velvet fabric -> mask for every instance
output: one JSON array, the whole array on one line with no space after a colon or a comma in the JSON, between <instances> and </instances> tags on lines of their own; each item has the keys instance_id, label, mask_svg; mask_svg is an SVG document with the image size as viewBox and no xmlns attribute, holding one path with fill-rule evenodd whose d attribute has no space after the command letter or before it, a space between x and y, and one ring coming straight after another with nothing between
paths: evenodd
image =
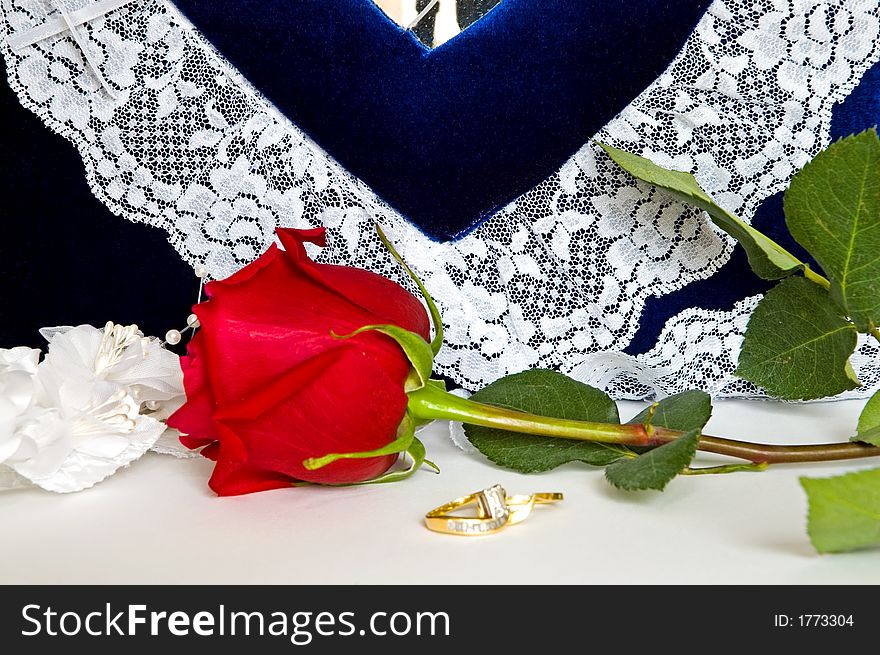
<instances>
[{"instance_id":1,"label":"velvet fabric","mask_svg":"<svg viewBox=\"0 0 880 655\"><path fill-rule=\"evenodd\" d=\"M541 0L504 0L460 34L435 49L427 48L412 32L405 32L370 0L265 0L243 4L240 0L177 0L176 5L199 29L276 106L346 168L425 233L438 240L454 239L468 232L481 221L551 175L595 133L666 69L702 16L711 0Z\"/></svg>"},{"instance_id":2,"label":"velvet fabric","mask_svg":"<svg viewBox=\"0 0 880 655\"><path fill-rule=\"evenodd\" d=\"M89 193L81 160L71 144L49 130L33 114L22 108L8 86L0 83L0 112L5 126L0 132L0 193L2 199L3 237L0 247L0 347L44 345L36 330L44 326L86 323L101 326L105 321L136 322L149 334L160 335L170 327L181 327L198 289L191 270L167 242L165 232L116 217ZM736 248L729 262L715 276L659 298L649 298L642 313L640 328L627 351L634 354L650 350L667 320L690 306L729 311L738 300L767 290L772 285L752 275L741 248ZM836 138L874 126L880 119L880 63L871 68L851 95L834 109L831 134ZM753 223L801 257L804 253L786 236L780 193L761 204ZM274 65L272 48L259 48L267 66Z\"/></svg>"},{"instance_id":3,"label":"velvet fabric","mask_svg":"<svg viewBox=\"0 0 880 655\"><path fill-rule=\"evenodd\" d=\"M167 240L166 231L116 217L90 193L81 157L71 143L48 129L36 115L21 106L6 82L6 69L0 56L0 184L0 349L23 345L45 347L45 341L37 332L45 326L90 324L101 328L108 320L124 324L137 323L147 334L161 336L170 328L182 328L198 293L198 282L191 267L183 261Z\"/></svg>"}]
</instances>

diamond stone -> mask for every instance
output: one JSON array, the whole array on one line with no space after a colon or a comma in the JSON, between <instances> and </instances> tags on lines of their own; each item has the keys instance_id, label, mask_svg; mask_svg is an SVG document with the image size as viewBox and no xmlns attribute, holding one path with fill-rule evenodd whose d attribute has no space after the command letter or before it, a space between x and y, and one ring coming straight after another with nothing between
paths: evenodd
<instances>
[{"instance_id":1,"label":"diamond stone","mask_svg":"<svg viewBox=\"0 0 880 655\"><path fill-rule=\"evenodd\" d=\"M504 488L499 485L495 485L482 491L478 501L485 516L493 518L506 517L509 512L506 502L506 492Z\"/></svg>"}]
</instances>

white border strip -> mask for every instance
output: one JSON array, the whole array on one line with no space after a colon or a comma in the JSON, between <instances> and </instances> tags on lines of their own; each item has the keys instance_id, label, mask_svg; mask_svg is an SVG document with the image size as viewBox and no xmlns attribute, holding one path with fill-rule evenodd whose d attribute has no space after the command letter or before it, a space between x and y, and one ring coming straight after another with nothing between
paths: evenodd
<instances>
[{"instance_id":1,"label":"white border strip","mask_svg":"<svg viewBox=\"0 0 880 655\"><path fill-rule=\"evenodd\" d=\"M67 22L61 14L49 18L41 25L14 33L7 37L7 43L14 52L37 43L52 36L68 31L69 27ZM68 14L73 27L81 25L133 2L136 0L103 0L100 2L94 3Z\"/></svg>"}]
</instances>

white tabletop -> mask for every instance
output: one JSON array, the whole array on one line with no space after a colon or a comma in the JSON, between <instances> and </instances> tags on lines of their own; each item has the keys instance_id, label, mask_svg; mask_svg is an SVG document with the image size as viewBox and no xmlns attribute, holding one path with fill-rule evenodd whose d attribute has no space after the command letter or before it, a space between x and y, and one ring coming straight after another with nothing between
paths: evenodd
<instances>
[{"instance_id":1,"label":"white tabletop","mask_svg":"<svg viewBox=\"0 0 880 655\"><path fill-rule=\"evenodd\" d=\"M443 474L421 473L403 483L343 489L315 488L288 489L233 498L215 498L206 486L212 463L201 459L183 460L151 454L89 491L61 496L34 489L14 490L0 495L3 536L0 552L0 582L5 583L823 583L880 583L880 550L821 557L812 550L805 532L806 498L797 481L799 475L827 476L846 470L880 465L880 459L849 463L775 467L765 472L679 478L663 493L624 494L607 486L600 470L573 464L545 474L526 476L498 469L478 455L466 455L447 439L445 425L435 425L420 435ZM771 442L844 440L852 431L863 401L794 405L752 401L719 401L707 432L718 435ZM429 533L421 516L435 505L495 483L502 483L510 493L562 490L567 498L559 506L537 507L528 521L488 537L466 538ZM635 403L621 403L621 416L628 417L640 407Z\"/></svg>"}]
</instances>

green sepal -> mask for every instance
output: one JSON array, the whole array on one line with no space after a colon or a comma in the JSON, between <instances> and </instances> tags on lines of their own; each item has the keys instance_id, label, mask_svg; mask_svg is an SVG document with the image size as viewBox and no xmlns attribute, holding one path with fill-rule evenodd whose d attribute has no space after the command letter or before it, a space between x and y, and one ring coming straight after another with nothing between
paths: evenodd
<instances>
[{"instance_id":1,"label":"green sepal","mask_svg":"<svg viewBox=\"0 0 880 655\"><path fill-rule=\"evenodd\" d=\"M409 448L405 451L412 461L411 465L405 469L386 472L385 474L371 480L355 483L351 486L357 485L380 484L402 481L410 477L423 466L428 466L436 473L440 472L439 467L431 461L426 459L426 449L420 440L414 437Z\"/></svg>"},{"instance_id":2,"label":"green sepal","mask_svg":"<svg viewBox=\"0 0 880 655\"><path fill-rule=\"evenodd\" d=\"M373 450L345 453L332 453L316 458L310 458L303 461L303 466L309 470L317 470L334 462L341 459L361 459L385 456L408 451L415 438L415 423L408 411L398 427L396 439L382 447Z\"/></svg>"},{"instance_id":3,"label":"green sepal","mask_svg":"<svg viewBox=\"0 0 880 655\"><path fill-rule=\"evenodd\" d=\"M420 389L428 384L433 368L433 358L434 354L430 346L420 335L395 325L367 325L347 335L333 335L340 339L348 339L369 331L375 331L394 339L405 353L412 366L410 374L407 378L404 389L407 393Z\"/></svg>"},{"instance_id":4,"label":"green sepal","mask_svg":"<svg viewBox=\"0 0 880 655\"><path fill-rule=\"evenodd\" d=\"M296 482L291 486L325 486L338 487L361 486L371 484L381 484L401 481L410 477L423 466L427 466L436 473L440 473L439 467L433 462L426 459L426 450L422 442L414 436L416 423L408 412L397 431L404 440L408 438L410 442L408 448L398 452L403 452L411 458L412 462L406 469L389 471L382 475L370 480L350 483L316 485L315 483L303 482Z\"/></svg>"},{"instance_id":5,"label":"green sepal","mask_svg":"<svg viewBox=\"0 0 880 655\"><path fill-rule=\"evenodd\" d=\"M445 381L440 379L428 379L427 385L438 389L444 392L448 390L447 385Z\"/></svg>"},{"instance_id":6,"label":"green sepal","mask_svg":"<svg viewBox=\"0 0 880 655\"><path fill-rule=\"evenodd\" d=\"M771 280L783 278L805 268L804 263L768 237L716 204L706 191L702 189L692 174L663 168L646 158L600 143L598 144L615 163L635 178L665 190L680 200L707 212L715 225L739 242L746 252L750 266L759 277Z\"/></svg>"},{"instance_id":7,"label":"green sepal","mask_svg":"<svg viewBox=\"0 0 880 655\"><path fill-rule=\"evenodd\" d=\"M379 239L394 258L403 268L417 286L425 301L428 307L434 330L434 337L430 343L430 347L434 356L438 353L442 345L444 333L442 318L435 302L420 279L415 273L407 264L388 239L377 222L375 225Z\"/></svg>"}]
</instances>

